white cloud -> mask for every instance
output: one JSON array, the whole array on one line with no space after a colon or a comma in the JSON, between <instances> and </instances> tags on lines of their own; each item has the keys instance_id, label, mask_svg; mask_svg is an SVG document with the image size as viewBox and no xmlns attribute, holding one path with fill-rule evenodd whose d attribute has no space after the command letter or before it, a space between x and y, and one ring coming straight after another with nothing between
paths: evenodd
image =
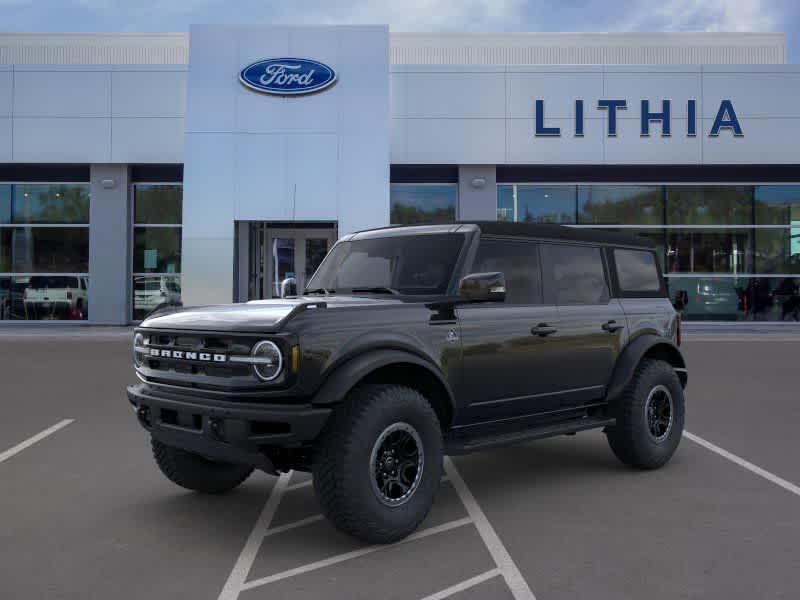
<instances>
[{"instance_id":1,"label":"white cloud","mask_svg":"<svg viewBox=\"0 0 800 600\"><path fill-rule=\"evenodd\" d=\"M781 23L781 11L773 4L765 0L664 0L657 3L646 1L620 26L622 30L639 31L651 30L658 31L729 31L736 32L759 31L776 31Z\"/></svg>"},{"instance_id":2,"label":"white cloud","mask_svg":"<svg viewBox=\"0 0 800 600\"><path fill-rule=\"evenodd\" d=\"M283 15L287 22L319 23L324 24L352 23L357 24L388 23L393 31L459 30L463 31L491 29L521 23L518 18L523 0L404 0L400 2L368 0L357 0L353 2L327 2L309 11L295 10L295 6L289 9Z\"/></svg>"}]
</instances>

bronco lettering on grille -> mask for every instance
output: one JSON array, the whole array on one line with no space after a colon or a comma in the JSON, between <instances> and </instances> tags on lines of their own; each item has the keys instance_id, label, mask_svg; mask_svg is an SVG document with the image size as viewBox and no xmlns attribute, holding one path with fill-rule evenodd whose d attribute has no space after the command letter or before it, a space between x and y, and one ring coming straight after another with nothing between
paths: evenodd
<instances>
[{"instance_id":1,"label":"bronco lettering on grille","mask_svg":"<svg viewBox=\"0 0 800 600\"><path fill-rule=\"evenodd\" d=\"M225 362L228 360L228 356L224 354L200 353L195 352L172 350L166 349L150 348L150 355L153 357L168 358L190 360L197 360L207 362Z\"/></svg>"}]
</instances>

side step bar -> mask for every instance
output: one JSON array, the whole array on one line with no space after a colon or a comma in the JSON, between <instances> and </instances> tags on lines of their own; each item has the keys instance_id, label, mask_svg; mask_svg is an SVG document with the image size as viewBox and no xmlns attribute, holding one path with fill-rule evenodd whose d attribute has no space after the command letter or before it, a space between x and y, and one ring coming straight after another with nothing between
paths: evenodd
<instances>
[{"instance_id":1,"label":"side step bar","mask_svg":"<svg viewBox=\"0 0 800 600\"><path fill-rule=\"evenodd\" d=\"M486 449L511 445L529 441L614 425L616 419L607 417L585 417L555 424L508 432L460 439L457 437L445 439L445 453L451 455L465 454Z\"/></svg>"}]
</instances>

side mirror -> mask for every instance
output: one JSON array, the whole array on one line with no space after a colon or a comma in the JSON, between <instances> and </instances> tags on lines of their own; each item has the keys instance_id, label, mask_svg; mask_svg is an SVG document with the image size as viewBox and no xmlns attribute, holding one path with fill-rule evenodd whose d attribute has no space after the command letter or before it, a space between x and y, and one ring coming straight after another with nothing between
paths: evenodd
<instances>
[{"instance_id":1,"label":"side mirror","mask_svg":"<svg viewBox=\"0 0 800 600\"><path fill-rule=\"evenodd\" d=\"M500 272L491 272L487 273L476 273L470 274L461 279L459 286L459 294L468 301L473 302L484 302L488 301L501 302L505 301L506 291L506 284L504 274Z\"/></svg>"},{"instance_id":2,"label":"side mirror","mask_svg":"<svg viewBox=\"0 0 800 600\"><path fill-rule=\"evenodd\" d=\"M288 277L281 281L280 286L279 293L281 298L297 296L297 283L296 278L292 277Z\"/></svg>"},{"instance_id":3,"label":"side mirror","mask_svg":"<svg viewBox=\"0 0 800 600\"><path fill-rule=\"evenodd\" d=\"M687 306L688 302L688 294L686 290L679 290L676 294L673 301L673 305L676 310L681 311Z\"/></svg>"}]
</instances>

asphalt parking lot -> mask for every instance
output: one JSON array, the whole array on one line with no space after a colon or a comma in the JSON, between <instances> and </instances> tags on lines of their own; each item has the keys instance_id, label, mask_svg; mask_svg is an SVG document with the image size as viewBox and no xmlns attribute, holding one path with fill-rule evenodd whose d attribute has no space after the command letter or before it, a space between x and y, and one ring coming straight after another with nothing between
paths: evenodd
<instances>
[{"instance_id":1,"label":"asphalt parking lot","mask_svg":"<svg viewBox=\"0 0 800 600\"><path fill-rule=\"evenodd\" d=\"M720 335L705 333L689 335L684 347L690 373L687 394L687 428L690 432L668 467L652 473L626 470L612 455L601 432L590 432L460 457L449 463L432 514L411 539L393 546L369 547L340 534L320 517L307 474L294 473L277 478L258 473L228 496L202 496L177 488L161 476L151 459L147 438L134 419L123 391L132 380L128 331L104 329L52 335L18 329L0 333L0 395L5 414L0 419L0 598L60 598L91 599L188 598L255 599L356 598L475 598L710 599L797 598L800 594L800 463L797 450L800 404L797 400L799 334Z\"/></svg>"}]
</instances>

